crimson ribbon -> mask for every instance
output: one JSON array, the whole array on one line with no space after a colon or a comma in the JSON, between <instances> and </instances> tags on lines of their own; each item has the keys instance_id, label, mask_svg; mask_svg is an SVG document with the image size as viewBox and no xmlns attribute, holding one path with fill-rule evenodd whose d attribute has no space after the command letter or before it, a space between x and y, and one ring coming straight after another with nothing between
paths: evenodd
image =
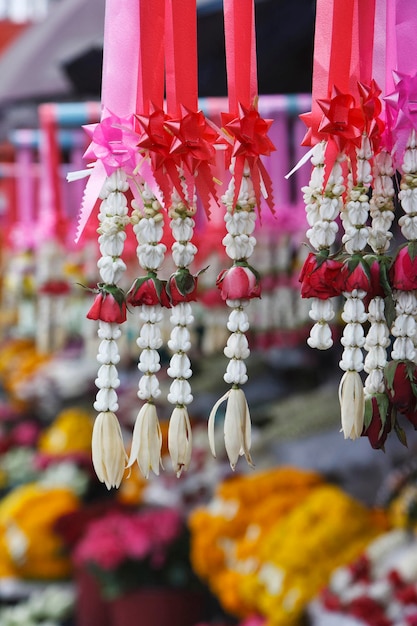
<instances>
[{"instance_id":1,"label":"crimson ribbon","mask_svg":"<svg viewBox=\"0 0 417 626\"><path fill-rule=\"evenodd\" d=\"M260 156L269 156L276 148L266 134L273 121L262 119L257 110L258 87L257 82L255 14L253 0L224 0L224 17L226 61L229 113L222 113L222 126L234 144L231 151L227 145L226 155L229 165L230 159L234 157L234 177L235 181L234 204L236 204L241 185L245 164L249 165L258 209L260 208L262 190L269 208L274 212L272 189L272 182Z\"/></svg>"},{"instance_id":2,"label":"crimson ribbon","mask_svg":"<svg viewBox=\"0 0 417 626\"><path fill-rule=\"evenodd\" d=\"M146 135L140 143L141 146L153 146L154 153L153 162L155 168L155 176L162 189L166 201L170 202L170 186L174 187L186 204L193 200L195 188L207 213L209 213L210 199L217 197L211 168L215 165L215 145L218 135L207 122L202 112L198 110L197 21L196 0L166 0L165 5L166 28L165 33L165 62L167 114L154 107L149 124L139 118ZM187 187L187 193L184 193L179 168L181 168Z\"/></svg>"}]
</instances>

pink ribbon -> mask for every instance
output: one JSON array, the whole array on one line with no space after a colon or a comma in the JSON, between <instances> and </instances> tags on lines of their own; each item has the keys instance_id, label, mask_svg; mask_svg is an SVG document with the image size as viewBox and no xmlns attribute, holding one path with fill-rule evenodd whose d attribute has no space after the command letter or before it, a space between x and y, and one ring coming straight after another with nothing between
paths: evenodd
<instances>
[{"instance_id":1,"label":"pink ribbon","mask_svg":"<svg viewBox=\"0 0 417 626\"><path fill-rule=\"evenodd\" d=\"M78 242L90 217L108 172L116 161L130 162L130 153L125 144L120 143L120 129L110 130L111 121L129 120L135 110L137 91L137 82L139 62L138 48L139 34L139 5L137 0L106 0L103 54L102 89L101 99L102 105L102 114L98 131L96 126L92 132L96 132L96 140L87 151L86 156L95 154L96 160L85 189L75 241ZM110 146L116 136L114 146ZM102 156L98 157L95 150ZM123 142L127 139L123 135Z\"/></svg>"}]
</instances>

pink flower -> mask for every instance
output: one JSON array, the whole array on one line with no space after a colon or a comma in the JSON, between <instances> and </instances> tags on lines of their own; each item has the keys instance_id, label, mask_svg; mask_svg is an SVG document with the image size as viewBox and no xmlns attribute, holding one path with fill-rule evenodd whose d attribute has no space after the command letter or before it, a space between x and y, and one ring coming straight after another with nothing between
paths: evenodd
<instances>
[{"instance_id":1,"label":"pink flower","mask_svg":"<svg viewBox=\"0 0 417 626\"><path fill-rule=\"evenodd\" d=\"M217 277L216 284L220 290L223 300L230 300L249 299L256 298L261 296L261 288L260 277L257 271L245 262L237 262L230 268L221 272Z\"/></svg>"},{"instance_id":2,"label":"pink flower","mask_svg":"<svg viewBox=\"0 0 417 626\"><path fill-rule=\"evenodd\" d=\"M88 319L99 320L104 322L120 324L126 321L126 306L125 297L123 291L114 285L110 285L98 284L98 292L92 305L86 316Z\"/></svg>"},{"instance_id":3,"label":"pink flower","mask_svg":"<svg viewBox=\"0 0 417 626\"><path fill-rule=\"evenodd\" d=\"M352 257L353 258L344 263L338 278L337 288L342 292L351 292L356 289L358 290L362 290L368 293L370 289L371 277L369 266L364 259Z\"/></svg>"}]
</instances>

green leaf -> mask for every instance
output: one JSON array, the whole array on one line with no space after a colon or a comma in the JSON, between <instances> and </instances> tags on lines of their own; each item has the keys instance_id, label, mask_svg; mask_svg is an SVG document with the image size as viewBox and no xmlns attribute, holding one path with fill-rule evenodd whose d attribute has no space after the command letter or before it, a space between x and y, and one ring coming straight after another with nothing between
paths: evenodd
<instances>
[{"instance_id":1,"label":"green leaf","mask_svg":"<svg viewBox=\"0 0 417 626\"><path fill-rule=\"evenodd\" d=\"M405 431L401 428L397 420L395 423L394 429L397 436L400 442L401 443L406 447L408 447L406 435Z\"/></svg>"},{"instance_id":2,"label":"green leaf","mask_svg":"<svg viewBox=\"0 0 417 626\"><path fill-rule=\"evenodd\" d=\"M412 241L408 243L408 250L410 258L413 262L417 255L417 241Z\"/></svg>"},{"instance_id":3,"label":"green leaf","mask_svg":"<svg viewBox=\"0 0 417 626\"><path fill-rule=\"evenodd\" d=\"M371 398L367 398L365 402L364 424L364 426L365 432L368 428L372 420L373 411L372 406L372 400Z\"/></svg>"}]
</instances>

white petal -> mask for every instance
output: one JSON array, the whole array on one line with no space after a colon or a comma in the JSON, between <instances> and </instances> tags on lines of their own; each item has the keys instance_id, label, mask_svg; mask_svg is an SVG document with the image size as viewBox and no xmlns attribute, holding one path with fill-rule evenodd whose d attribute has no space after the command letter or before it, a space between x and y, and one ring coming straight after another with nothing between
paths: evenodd
<instances>
[{"instance_id":1,"label":"white petal","mask_svg":"<svg viewBox=\"0 0 417 626\"><path fill-rule=\"evenodd\" d=\"M215 446L214 426L216 413L220 405L230 396L231 390L228 390L214 405L209 415L208 422L208 436L210 449L213 456L216 457Z\"/></svg>"},{"instance_id":2,"label":"white petal","mask_svg":"<svg viewBox=\"0 0 417 626\"><path fill-rule=\"evenodd\" d=\"M191 425L186 407L175 407L172 413L169 424L168 433L168 447L174 470L179 478L183 470L187 470L191 461L192 447L192 438Z\"/></svg>"}]
</instances>

